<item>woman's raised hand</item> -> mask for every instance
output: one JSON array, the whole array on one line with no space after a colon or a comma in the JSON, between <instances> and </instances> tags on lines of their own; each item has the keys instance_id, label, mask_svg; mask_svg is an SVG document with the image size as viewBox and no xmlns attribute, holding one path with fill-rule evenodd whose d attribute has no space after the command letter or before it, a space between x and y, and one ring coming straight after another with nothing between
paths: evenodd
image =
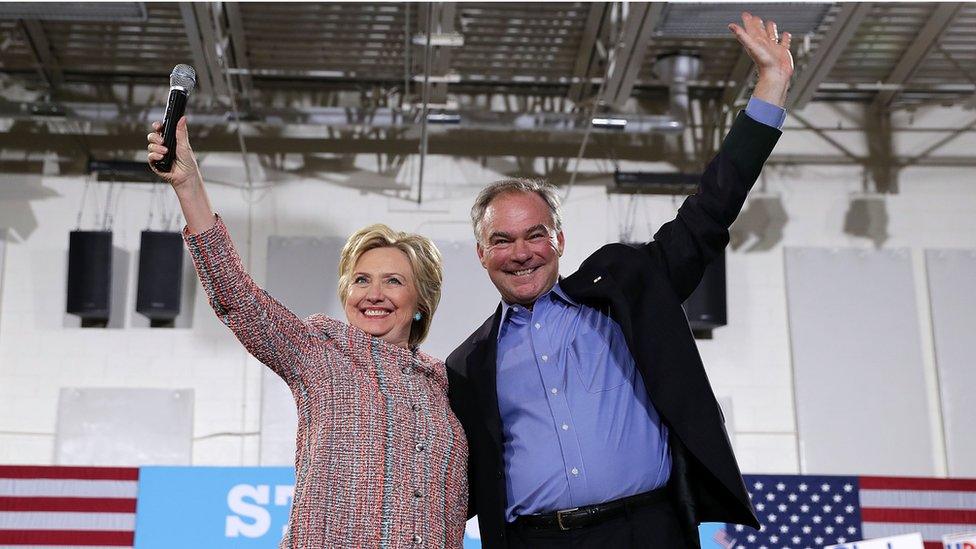
<instances>
[{"instance_id":1,"label":"woman's raised hand","mask_svg":"<svg viewBox=\"0 0 976 549\"><path fill-rule=\"evenodd\" d=\"M148 150L147 158L152 171L170 184L178 192L196 183L202 182L197 162L190 145L188 137L186 116L178 121L176 129L176 155L169 172L160 172L152 164L162 159L168 149L163 145L162 122L153 122L154 131L147 134Z\"/></svg>"},{"instance_id":2,"label":"woman's raised hand","mask_svg":"<svg viewBox=\"0 0 976 549\"><path fill-rule=\"evenodd\" d=\"M161 160L166 152L161 133L162 125L159 121L153 124L154 131L147 135L148 147L147 159L153 172L171 184L177 195L190 233L197 234L202 233L214 225L216 219L204 186L197 161L189 143L186 118L181 116L176 128L176 155L169 172L160 172L153 166L154 162Z\"/></svg>"}]
</instances>

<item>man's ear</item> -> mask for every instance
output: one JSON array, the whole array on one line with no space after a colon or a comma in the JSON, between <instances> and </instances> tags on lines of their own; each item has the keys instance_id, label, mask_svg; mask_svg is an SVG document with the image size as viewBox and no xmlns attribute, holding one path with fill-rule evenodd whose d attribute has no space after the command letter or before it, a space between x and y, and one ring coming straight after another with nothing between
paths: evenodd
<instances>
[{"instance_id":1,"label":"man's ear","mask_svg":"<svg viewBox=\"0 0 976 549\"><path fill-rule=\"evenodd\" d=\"M563 255L565 243L564 235L562 230L559 230L556 235L557 241L557 249L559 257Z\"/></svg>"},{"instance_id":2,"label":"man's ear","mask_svg":"<svg viewBox=\"0 0 976 549\"><path fill-rule=\"evenodd\" d=\"M480 242L476 244L476 251L480 262L483 268L487 269L485 257L485 251L483 247Z\"/></svg>"}]
</instances>

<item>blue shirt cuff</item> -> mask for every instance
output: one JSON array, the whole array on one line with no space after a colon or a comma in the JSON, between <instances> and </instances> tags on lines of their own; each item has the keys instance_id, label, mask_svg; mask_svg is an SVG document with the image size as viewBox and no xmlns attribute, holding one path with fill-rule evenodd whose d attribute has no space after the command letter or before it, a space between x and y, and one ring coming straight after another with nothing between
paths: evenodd
<instances>
[{"instance_id":1,"label":"blue shirt cuff","mask_svg":"<svg viewBox=\"0 0 976 549\"><path fill-rule=\"evenodd\" d=\"M747 105L745 111L747 115L755 121L778 129L782 129L786 118L786 110L778 106L757 98L751 97Z\"/></svg>"}]
</instances>

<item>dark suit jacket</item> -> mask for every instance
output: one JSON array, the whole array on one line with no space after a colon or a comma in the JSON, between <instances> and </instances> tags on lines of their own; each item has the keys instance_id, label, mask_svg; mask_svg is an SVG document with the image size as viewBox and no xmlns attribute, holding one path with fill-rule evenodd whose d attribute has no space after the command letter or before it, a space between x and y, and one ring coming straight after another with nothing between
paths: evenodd
<instances>
[{"instance_id":1,"label":"dark suit jacket","mask_svg":"<svg viewBox=\"0 0 976 549\"><path fill-rule=\"evenodd\" d=\"M635 247L619 244L606 245L587 258L576 272L560 281L561 286L572 299L605 311L619 324L653 403L670 430L673 467L670 484L677 509L684 526L689 547L698 547L697 523L712 521L758 526L724 427L724 419L709 383L681 304L699 284L705 267L729 243L729 229L781 132L739 113L719 152L703 173L698 191L684 201L675 219L662 226L651 242ZM501 307L447 358L450 403L465 429L470 449L470 514L478 514L483 546L489 549L507 547L504 530L506 501L501 426L496 389L496 344L501 312Z\"/></svg>"}]
</instances>

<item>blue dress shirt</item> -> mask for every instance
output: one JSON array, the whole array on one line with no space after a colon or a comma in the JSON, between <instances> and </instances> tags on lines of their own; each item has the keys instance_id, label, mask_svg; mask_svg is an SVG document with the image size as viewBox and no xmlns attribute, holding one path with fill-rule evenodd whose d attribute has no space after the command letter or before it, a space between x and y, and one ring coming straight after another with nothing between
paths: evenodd
<instances>
[{"instance_id":1,"label":"blue dress shirt","mask_svg":"<svg viewBox=\"0 0 976 549\"><path fill-rule=\"evenodd\" d=\"M667 429L649 398L644 384L655 382L640 375L618 324L605 312L575 302L564 293L558 284L537 299L532 308L504 303L497 345L497 394L502 426L507 499L506 518L510 522L520 515L542 513L605 502L666 486L672 471ZM749 102L745 113L758 122L780 129L785 119L785 109L753 97Z\"/></svg>"}]
</instances>

